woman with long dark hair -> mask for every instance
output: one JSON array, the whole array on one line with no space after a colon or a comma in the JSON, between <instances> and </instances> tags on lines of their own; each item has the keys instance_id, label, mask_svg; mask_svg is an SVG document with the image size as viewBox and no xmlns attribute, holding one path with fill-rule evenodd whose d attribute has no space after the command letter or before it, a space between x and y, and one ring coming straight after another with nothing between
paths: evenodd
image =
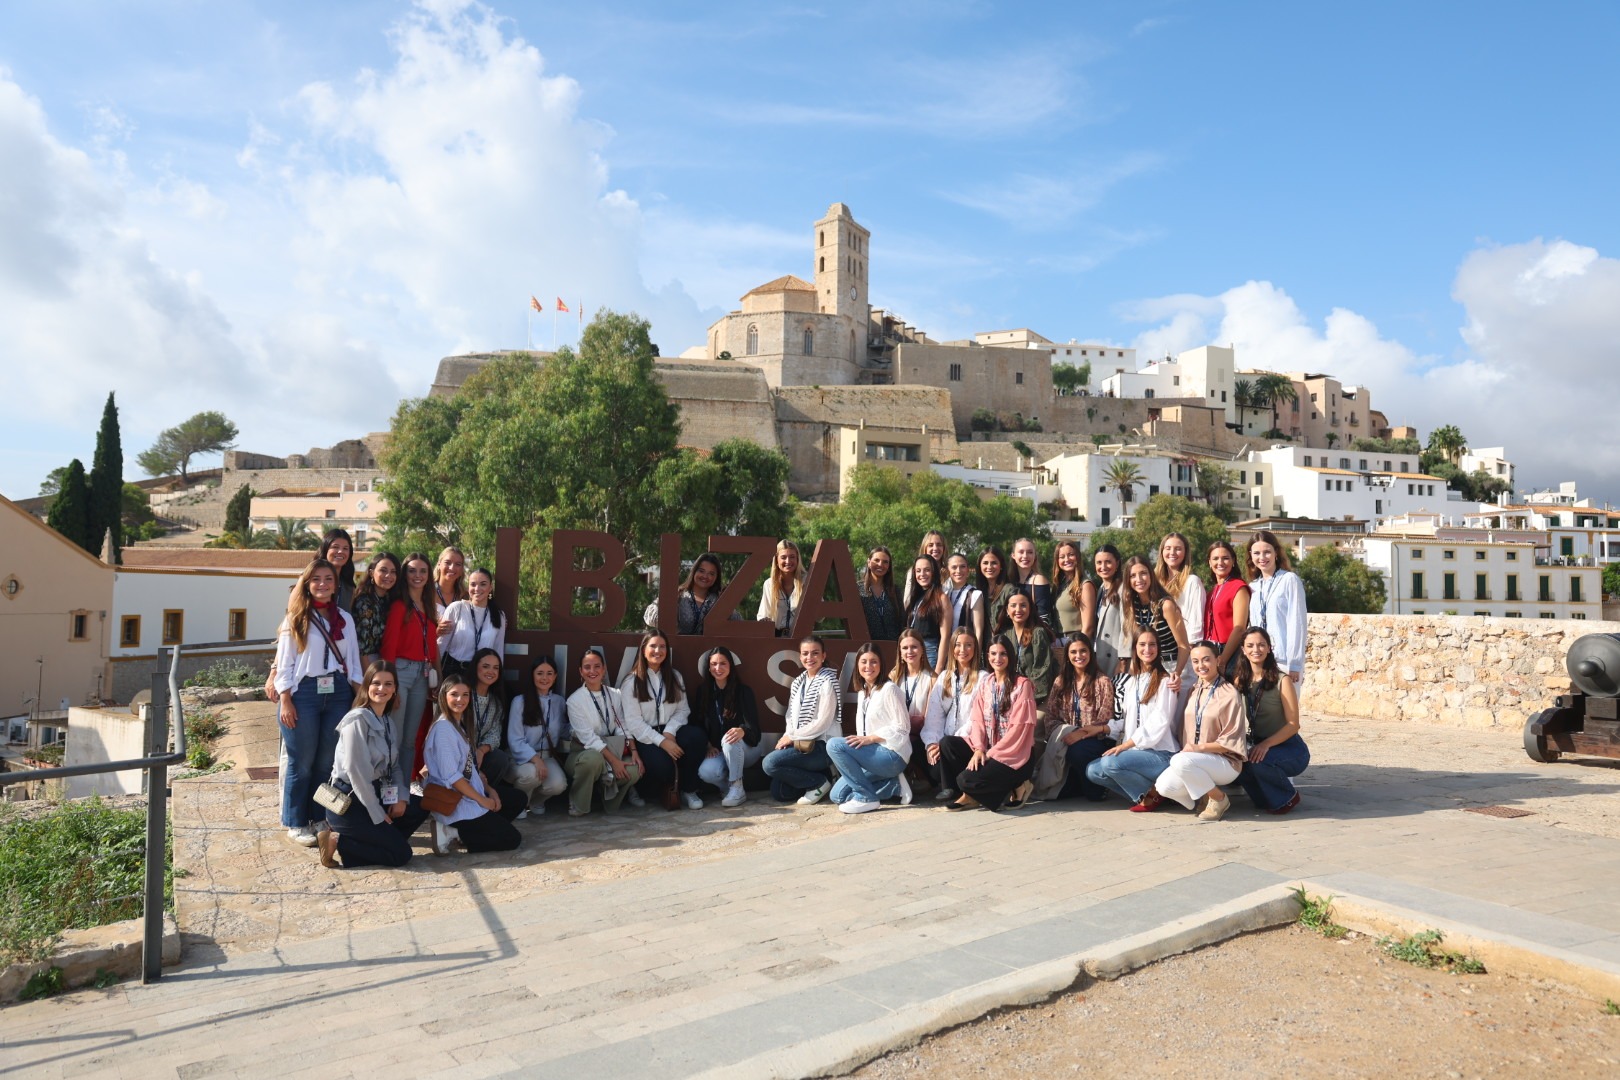
<instances>
[{"instance_id":1,"label":"woman with long dark hair","mask_svg":"<svg viewBox=\"0 0 1620 1080\"><path fill-rule=\"evenodd\" d=\"M601 649L593 646L582 655L577 669L582 683L567 700L567 718L573 736L565 766L570 779L570 817L588 815L599 785L605 812L617 811L642 775L641 761L627 729L623 694L606 682L606 663Z\"/></svg>"},{"instance_id":2,"label":"woman with long dark hair","mask_svg":"<svg viewBox=\"0 0 1620 1080\"><path fill-rule=\"evenodd\" d=\"M1093 783L1124 796L1133 812L1150 812L1162 801L1153 785L1180 747L1178 735L1181 721L1176 694L1159 659L1157 636L1149 629L1137 634L1129 674L1123 683L1123 707L1110 728L1115 744L1087 767L1087 778Z\"/></svg>"},{"instance_id":3,"label":"woman with long dark hair","mask_svg":"<svg viewBox=\"0 0 1620 1080\"><path fill-rule=\"evenodd\" d=\"M502 656L492 649L484 648L474 654L471 664L473 692L471 710L473 716L475 764L484 775L489 788L498 794L503 805L519 807L513 813L513 820L527 816L527 794L509 783L508 778L512 771L511 759L503 747L506 725L506 709L500 684L502 676Z\"/></svg>"},{"instance_id":4,"label":"woman with long dark hair","mask_svg":"<svg viewBox=\"0 0 1620 1080\"><path fill-rule=\"evenodd\" d=\"M1127 610L1127 587L1122 571L1122 558L1117 548L1105 542L1093 554L1093 566L1096 576L1096 632L1093 638L1094 650L1101 670L1112 679L1119 675L1131 657L1134 628Z\"/></svg>"},{"instance_id":5,"label":"woman with long dark hair","mask_svg":"<svg viewBox=\"0 0 1620 1080\"><path fill-rule=\"evenodd\" d=\"M997 638L987 650L988 670L970 707L973 722L967 739L973 751L968 764L956 779L955 786L962 795L948 806L958 811L981 807L996 811L1027 783L1033 771L1032 754L1036 723L1036 704L1032 685L1017 670L1015 658L1003 640Z\"/></svg>"},{"instance_id":6,"label":"woman with long dark hair","mask_svg":"<svg viewBox=\"0 0 1620 1080\"><path fill-rule=\"evenodd\" d=\"M800 805L809 806L820 802L831 790L831 761L826 752L826 740L841 731L842 694L836 671L825 666L826 654L825 645L821 638L811 634L799 641L799 654L802 671L790 684L788 704L784 716L784 733L762 762L763 771L771 778L773 797L780 802L796 801Z\"/></svg>"},{"instance_id":7,"label":"woman with long dark hair","mask_svg":"<svg viewBox=\"0 0 1620 1080\"><path fill-rule=\"evenodd\" d=\"M864 570L859 575L857 585L869 634L873 640L896 640L903 625L904 616L901 596L894 583L891 553L887 547L880 545L871 549Z\"/></svg>"},{"instance_id":8,"label":"woman with long dark hair","mask_svg":"<svg viewBox=\"0 0 1620 1080\"><path fill-rule=\"evenodd\" d=\"M1110 732L1114 713L1114 690L1111 680L1100 671L1088 637L1076 631L1064 646L1065 662L1053 682L1043 723L1046 749L1038 768L1037 793L1040 797L1058 799L1082 797L1090 801L1103 801L1108 791L1086 777L1089 765L1115 744Z\"/></svg>"},{"instance_id":9,"label":"woman with long dark hair","mask_svg":"<svg viewBox=\"0 0 1620 1080\"><path fill-rule=\"evenodd\" d=\"M1039 569L1038 550L1033 540L1026 537L1018 539L1014 544L1011 553L1011 566L1008 573L1010 587L1014 592L1026 596L1031 602L1033 619L1049 629L1056 636L1052 589L1051 582Z\"/></svg>"},{"instance_id":10,"label":"woman with long dark hair","mask_svg":"<svg viewBox=\"0 0 1620 1080\"><path fill-rule=\"evenodd\" d=\"M699 658L699 668L705 675L698 689L694 710L706 729L709 751L699 768L700 780L726 790L720 805L729 809L745 803L744 773L747 768L763 760L765 752L758 720L756 696L736 672L737 660L726 648L716 646Z\"/></svg>"},{"instance_id":11,"label":"woman with long dark hair","mask_svg":"<svg viewBox=\"0 0 1620 1080\"><path fill-rule=\"evenodd\" d=\"M1244 703L1233 685L1222 677L1217 664L1217 654L1211 643L1202 642L1192 648L1192 662L1198 680L1183 715L1180 751L1173 755L1165 769L1156 779L1154 789L1158 794L1196 812L1201 821L1219 821L1230 808L1230 801L1220 787L1237 779L1246 751Z\"/></svg>"},{"instance_id":12,"label":"woman with long dark hair","mask_svg":"<svg viewBox=\"0 0 1620 1080\"><path fill-rule=\"evenodd\" d=\"M389 552L379 552L371 557L364 577L356 589L351 609L353 616L362 660L368 667L379 658L389 610L401 592L399 557Z\"/></svg>"},{"instance_id":13,"label":"woman with long dark hair","mask_svg":"<svg viewBox=\"0 0 1620 1080\"><path fill-rule=\"evenodd\" d=\"M537 815L545 813L545 801L566 791L569 783L560 757L569 739L566 702L559 692L559 672L551 656L541 655L532 661L511 704L507 730L508 748L512 762L511 781L524 795L529 805L528 811Z\"/></svg>"},{"instance_id":14,"label":"woman with long dark hair","mask_svg":"<svg viewBox=\"0 0 1620 1080\"><path fill-rule=\"evenodd\" d=\"M1250 623L1267 630L1280 668L1295 685L1296 694L1302 691L1306 638L1307 609L1305 593L1301 579L1291 570L1287 550L1270 530L1261 530L1252 537L1246 552L1249 573L1250 603Z\"/></svg>"},{"instance_id":15,"label":"woman with long dark hair","mask_svg":"<svg viewBox=\"0 0 1620 1080\"><path fill-rule=\"evenodd\" d=\"M354 545L349 533L341 528L332 528L323 533L317 556L331 563L337 575L338 589L335 599L339 607L345 611L352 611L352 603L356 590L356 575L353 563Z\"/></svg>"},{"instance_id":16,"label":"woman with long dark hair","mask_svg":"<svg viewBox=\"0 0 1620 1080\"><path fill-rule=\"evenodd\" d=\"M1213 642L1220 647L1218 662L1223 673L1233 672L1241 646L1242 630L1248 625L1250 591L1240 574L1236 551L1228 541L1216 540L1210 544L1207 553L1207 562L1212 572L1214 584L1206 599L1202 639Z\"/></svg>"},{"instance_id":17,"label":"woman with long dark hair","mask_svg":"<svg viewBox=\"0 0 1620 1080\"><path fill-rule=\"evenodd\" d=\"M1018 671L1031 682L1037 702L1045 702L1059 669L1054 656L1052 635L1046 626L1037 620L1030 598L1015 592L1005 604L1000 640L1005 641L1016 657Z\"/></svg>"},{"instance_id":18,"label":"woman with long dark hair","mask_svg":"<svg viewBox=\"0 0 1620 1080\"><path fill-rule=\"evenodd\" d=\"M422 552L408 555L404 563L405 582L400 597L389 607L380 655L394 666L398 677L398 701L395 717L409 755L414 763L419 729L431 695L438 684L436 594L431 581L432 566Z\"/></svg>"},{"instance_id":19,"label":"woman with long dark hair","mask_svg":"<svg viewBox=\"0 0 1620 1080\"><path fill-rule=\"evenodd\" d=\"M941 584L939 567L931 555L916 556L908 580L909 603L905 613L907 627L917 632L924 644L927 664L936 671L942 670L947 659L940 647L942 641L948 640L952 632L952 611Z\"/></svg>"},{"instance_id":20,"label":"woman with long dark hair","mask_svg":"<svg viewBox=\"0 0 1620 1080\"><path fill-rule=\"evenodd\" d=\"M1188 644L1185 625L1176 602L1164 590L1146 559L1134 555L1125 562L1124 574L1127 586L1126 601L1134 630L1152 630L1158 641L1161 661L1175 681L1176 693L1180 693L1182 671L1187 662Z\"/></svg>"},{"instance_id":21,"label":"woman with long dark hair","mask_svg":"<svg viewBox=\"0 0 1620 1080\"><path fill-rule=\"evenodd\" d=\"M479 567L465 577L468 598L451 602L444 610L439 626L437 644L441 659L441 675L460 674L472 682L473 656L481 650L491 650L504 658L507 621L499 608L492 602L493 576L489 570Z\"/></svg>"},{"instance_id":22,"label":"woman with long dark hair","mask_svg":"<svg viewBox=\"0 0 1620 1080\"><path fill-rule=\"evenodd\" d=\"M721 564L717 555L711 552L705 552L697 557L684 580L679 584L677 602L677 633L681 635L700 635L704 633L706 619L724 588Z\"/></svg>"},{"instance_id":23,"label":"woman with long dark hair","mask_svg":"<svg viewBox=\"0 0 1620 1080\"><path fill-rule=\"evenodd\" d=\"M468 853L513 850L521 843L521 833L511 823L523 805L503 803L499 793L490 787L475 762L474 743L476 736L471 708L472 690L459 675L448 676L438 693L439 715L429 729L423 749L428 783L452 789L462 797L450 812L434 812L434 854L446 855L452 842L458 840Z\"/></svg>"},{"instance_id":24,"label":"woman with long dark hair","mask_svg":"<svg viewBox=\"0 0 1620 1080\"><path fill-rule=\"evenodd\" d=\"M1189 642L1199 640L1199 633L1203 625L1206 602L1206 589L1193 563L1190 543L1184 535L1178 532L1170 532L1161 539L1154 568L1155 577L1168 596L1175 601L1183 622ZM1183 683L1189 686L1192 680L1189 666Z\"/></svg>"},{"instance_id":25,"label":"woman with long dark hair","mask_svg":"<svg viewBox=\"0 0 1620 1080\"><path fill-rule=\"evenodd\" d=\"M675 809L678 798L690 809L701 809L703 804L698 792L699 768L708 751L708 740L702 725L687 723L692 708L683 680L673 663L668 639L659 631L651 631L642 638L632 670L621 683L627 729L637 742L644 771L638 786L642 795ZM679 795L671 797L677 787Z\"/></svg>"},{"instance_id":26,"label":"woman with long dark hair","mask_svg":"<svg viewBox=\"0 0 1620 1080\"><path fill-rule=\"evenodd\" d=\"M1007 578L1007 559L999 549L991 546L983 549L978 558L975 584L982 594L985 614L984 630L980 640L981 654L999 631L1006 602L1011 593Z\"/></svg>"},{"instance_id":27,"label":"woman with long dark hair","mask_svg":"<svg viewBox=\"0 0 1620 1080\"><path fill-rule=\"evenodd\" d=\"M1054 548L1052 573L1053 613L1056 631L1063 637L1067 638L1075 634L1085 634L1089 643L1095 631L1097 596L1096 587L1084 570L1084 557L1080 546L1071 540L1059 540Z\"/></svg>"},{"instance_id":28,"label":"woman with long dark hair","mask_svg":"<svg viewBox=\"0 0 1620 1080\"><path fill-rule=\"evenodd\" d=\"M1233 684L1243 698L1248 725L1248 750L1238 780L1258 808L1277 815L1287 814L1299 805L1300 796L1291 779L1303 773L1310 763L1310 751L1301 736L1298 701L1293 682L1282 675L1271 647L1270 636L1263 628L1251 627L1243 635L1243 657Z\"/></svg>"},{"instance_id":29,"label":"woman with long dark hair","mask_svg":"<svg viewBox=\"0 0 1620 1080\"><path fill-rule=\"evenodd\" d=\"M910 802L910 790L903 775L911 749L909 723L901 693L884 671L883 660L874 643L867 642L856 651L855 668L849 688L856 696L855 734L834 736L827 742L827 753L841 774L829 796L845 814L858 814L878 809L884 799L898 795L904 802Z\"/></svg>"}]
</instances>

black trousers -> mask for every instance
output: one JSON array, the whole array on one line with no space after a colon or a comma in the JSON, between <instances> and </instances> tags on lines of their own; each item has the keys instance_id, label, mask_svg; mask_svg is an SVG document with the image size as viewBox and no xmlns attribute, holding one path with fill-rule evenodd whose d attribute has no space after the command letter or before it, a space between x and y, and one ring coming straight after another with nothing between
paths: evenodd
<instances>
[{"instance_id":1,"label":"black trousers","mask_svg":"<svg viewBox=\"0 0 1620 1080\"><path fill-rule=\"evenodd\" d=\"M675 741L684 754L678 763L659 745L637 744L646 771L636 787L646 799L655 800L678 778L680 791L695 794L699 785L699 769L708 752L708 734L700 727L688 722L674 733Z\"/></svg>"},{"instance_id":2,"label":"black trousers","mask_svg":"<svg viewBox=\"0 0 1620 1080\"><path fill-rule=\"evenodd\" d=\"M939 742L940 760L936 768L941 788L959 791L957 780L960 773L965 770L972 757L973 749L963 737L947 735Z\"/></svg>"},{"instance_id":3,"label":"black trousers","mask_svg":"<svg viewBox=\"0 0 1620 1080\"><path fill-rule=\"evenodd\" d=\"M1065 783L1058 796L1059 799L1082 797L1090 801L1105 801L1109 796L1108 790L1086 778L1086 767L1114 745L1114 740L1104 734L1078 740L1065 748L1055 744L1048 745L1048 753L1061 751L1065 753L1068 768Z\"/></svg>"},{"instance_id":4,"label":"black trousers","mask_svg":"<svg viewBox=\"0 0 1620 1080\"><path fill-rule=\"evenodd\" d=\"M505 776L509 768L509 759L503 750L494 747L486 753L483 763L479 767L487 788L498 796L501 806L499 814L508 821L514 820L516 816L529 806L529 800L522 790L505 781Z\"/></svg>"},{"instance_id":5,"label":"black trousers","mask_svg":"<svg viewBox=\"0 0 1620 1080\"><path fill-rule=\"evenodd\" d=\"M958 774L956 787L960 792L971 797L990 810L996 810L1017 787L1032 776L1034 768L1033 760L1027 761L1020 769L1013 769L994 759L986 758L977 769L970 770L965 768Z\"/></svg>"},{"instance_id":6,"label":"black trousers","mask_svg":"<svg viewBox=\"0 0 1620 1080\"><path fill-rule=\"evenodd\" d=\"M421 808L419 797L411 796L404 814L397 819L374 823L365 807L356 799L348 814L338 815L326 810L327 823L338 838L337 855L344 868L371 866L401 867L412 858L410 838L428 814Z\"/></svg>"},{"instance_id":7,"label":"black trousers","mask_svg":"<svg viewBox=\"0 0 1620 1080\"><path fill-rule=\"evenodd\" d=\"M506 851L517 849L521 842L521 834L508 818L505 799L502 795L502 812L486 812L478 817L461 821L451 826L458 834L467 852ZM515 805L521 805L521 794L518 801Z\"/></svg>"}]
</instances>

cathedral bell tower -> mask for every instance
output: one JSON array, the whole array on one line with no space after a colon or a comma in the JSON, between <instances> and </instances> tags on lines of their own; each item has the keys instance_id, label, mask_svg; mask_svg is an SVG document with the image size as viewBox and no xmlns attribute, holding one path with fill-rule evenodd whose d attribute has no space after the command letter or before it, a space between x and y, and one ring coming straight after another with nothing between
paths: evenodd
<instances>
[{"instance_id":1,"label":"cathedral bell tower","mask_svg":"<svg viewBox=\"0 0 1620 1080\"><path fill-rule=\"evenodd\" d=\"M815 223L815 285L819 313L849 317L851 334L850 363L860 363L870 312L867 275L869 231L858 224L845 204L835 202L821 220Z\"/></svg>"}]
</instances>

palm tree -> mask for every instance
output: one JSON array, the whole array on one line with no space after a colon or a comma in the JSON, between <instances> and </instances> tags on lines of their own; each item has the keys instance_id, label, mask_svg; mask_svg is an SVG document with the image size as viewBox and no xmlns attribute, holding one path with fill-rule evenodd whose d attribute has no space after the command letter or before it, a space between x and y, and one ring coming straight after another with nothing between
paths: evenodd
<instances>
[{"instance_id":1,"label":"palm tree","mask_svg":"<svg viewBox=\"0 0 1620 1080\"><path fill-rule=\"evenodd\" d=\"M1325 441L1329 449L1335 448L1340 438L1338 434L1333 432L1328 432L1325 436Z\"/></svg>"},{"instance_id":2,"label":"palm tree","mask_svg":"<svg viewBox=\"0 0 1620 1080\"><path fill-rule=\"evenodd\" d=\"M319 547L320 539L310 532L304 519L289 517L278 517L276 521L276 529L262 531L268 536L273 547L283 550L313 550Z\"/></svg>"},{"instance_id":3,"label":"palm tree","mask_svg":"<svg viewBox=\"0 0 1620 1080\"><path fill-rule=\"evenodd\" d=\"M1288 376L1277 373L1264 373L1256 380L1253 392L1258 407L1270 407L1273 414L1273 430L1280 430L1279 408L1281 403L1297 401L1298 394L1293 382Z\"/></svg>"},{"instance_id":4,"label":"palm tree","mask_svg":"<svg viewBox=\"0 0 1620 1080\"><path fill-rule=\"evenodd\" d=\"M1458 466L1462 455L1468 452L1467 440L1456 426L1450 424L1434 429L1431 433L1427 447L1428 451L1443 454L1448 462L1454 466Z\"/></svg>"},{"instance_id":5,"label":"palm tree","mask_svg":"<svg viewBox=\"0 0 1620 1080\"><path fill-rule=\"evenodd\" d=\"M1110 465L1105 475L1108 485L1115 489L1120 502L1122 519L1127 515L1127 507L1134 497L1134 488L1143 481L1144 477L1137 465L1127 460L1116 459Z\"/></svg>"}]
</instances>

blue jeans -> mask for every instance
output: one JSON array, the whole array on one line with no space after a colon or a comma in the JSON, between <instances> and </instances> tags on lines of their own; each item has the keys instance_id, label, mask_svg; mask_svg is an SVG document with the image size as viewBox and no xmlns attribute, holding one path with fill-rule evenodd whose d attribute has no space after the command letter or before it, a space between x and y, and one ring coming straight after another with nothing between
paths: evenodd
<instances>
[{"instance_id":1,"label":"blue jeans","mask_svg":"<svg viewBox=\"0 0 1620 1080\"><path fill-rule=\"evenodd\" d=\"M732 743L721 743L719 755L704 758L699 767L699 779L717 788L724 788L730 783L741 782L747 765L758 763L764 756L764 746L750 746L744 741L740 740Z\"/></svg>"},{"instance_id":2,"label":"blue jeans","mask_svg":"<svg viewBox=\"0 0 1620 1080\"><path fill-rule=\"evenodd\" d=\"M393 717L401 737L400 774L406 786L413 778L418 730L429 699L428 675L429 665L423 661L400 660L395 664L398 674L396 708Z\"/></svg>"},{"instance_id":3,"label":"blue jeans","mask_svg":"<svg viewBox=\"0 0 1620 1080\"><path fill-rule=\"evenodd\" d=\"M826 742L827 754L842 775L831 791L831 801L837 803L852 800L879 802L886 798L898 796L900 792L897 778L904 772L906 761L897 753L882 745L851 746L844 737L836 737Z\"/></svg>"},{"instance_id":4,"label":"blue jeans","mask_svg":"<svg viewBox=\"0 0 1620 1080\"><path fill-rule=\"evenodd\" d=\"M807 792L829 782L831 763L824 742L817 740L809 753L801 753L791 745L769 752L762 761L762 769L771 779L772 796L779 802L792 802Z\"/></svg>"},{"instance_id":5,"label":"blue jeans","mask_svg":"<svg viewBox=\"0 0 1620 1080\"><path fill-rule=\"evenodd\" d=\"M1291 778L1304 772L1310 762L1310 752L1298 733L1268 750L1265 758L1261 763L1245 762L1237 779L1258 809L1269 810L1280 808L1292 799L1296 793Z\"/></svg>"},{"instance_id":6,"label":"blue jeans","mask_svg":"<svg viewBox=\"0 0 1620 1080\"><path fill-rule=\"evenodd\" d=\"M1132 747L1117 754L1097 758L1086 767L1086 779L1102 787L1120 794L1133 803L1138 802L1151 789L1159 776L1167 767L1173 755L1171 752Z\"/></svg>"},{"instance_id":7,"label":"blue jeans","mask_svg":"<svg viewBox=\"0 0 1620 1080\"><path fill-rule=\"evenodd\" d=\"M313 800L314 790L330 777L336 750L338 724L354 702L352 689L342 673L333 673L334 687L330 694L317 693L317 678L304 678L290 693L297 716L296 727L289 729L277 723L285 750L285 767L282 779L282 825L290 828L326 820L326 810Z\"/></svg>"}]
</instances>

